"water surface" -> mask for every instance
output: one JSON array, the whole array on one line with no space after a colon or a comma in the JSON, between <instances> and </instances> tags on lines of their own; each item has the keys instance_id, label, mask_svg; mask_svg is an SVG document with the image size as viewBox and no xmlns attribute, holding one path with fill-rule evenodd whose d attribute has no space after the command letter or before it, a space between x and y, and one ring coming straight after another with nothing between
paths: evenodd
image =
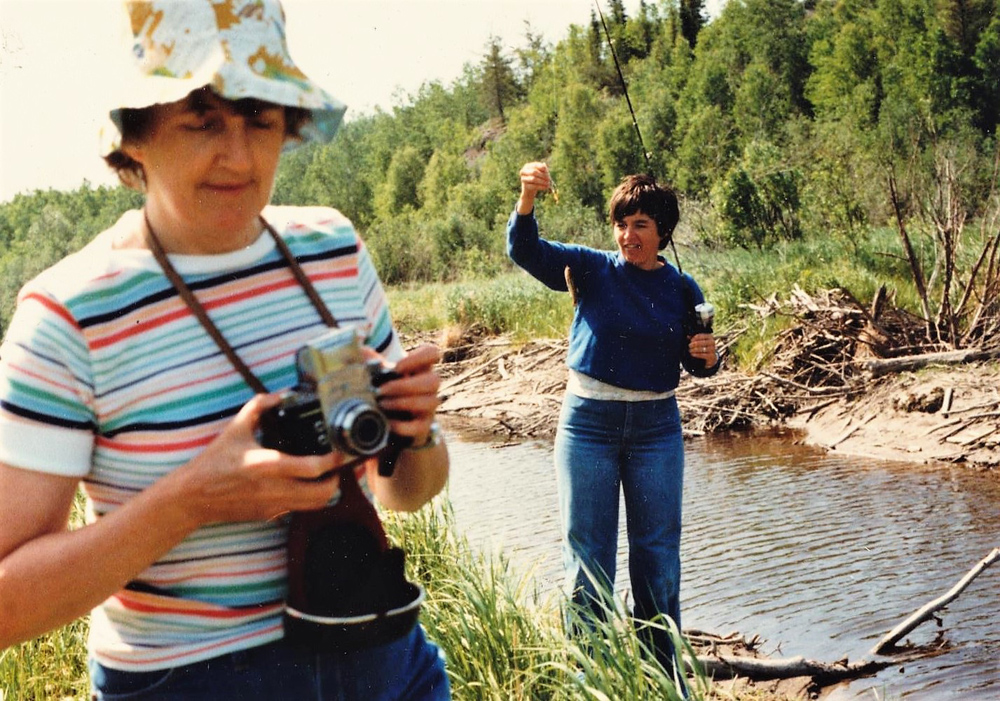
<instances>
[{"instance_id":1,"label":"water surface","mask_svg":"<svg viewBox=\"0 0 1000 701\"><path fill-rule=\"evenodd\" d=\"M958 466L930 466L844 457L800 445L790 436L736 436L688 441L684 509L682 606L683 626L725 634L735 631L765 639L764 652L778 657L799 655L825 662L862 657L881 637L925 603L944 594L1000 542L1000 478ZM531 569L541 589L556 592L562 579L556 492L550 443L531 443L500 446L451 437L453 467L449 490L458 526L477 547L502 548L520 570ZM947 699L1000 699L1000 619L996 606L1000 589L1000 565L984 571L943 613L943 628L927 622L908 637L916 643L930 643L939 633L947 652L832 689L826 699L878 698ZM621 531L617 590L628 588L625 539Z\"/></svg>"}]
</instances>

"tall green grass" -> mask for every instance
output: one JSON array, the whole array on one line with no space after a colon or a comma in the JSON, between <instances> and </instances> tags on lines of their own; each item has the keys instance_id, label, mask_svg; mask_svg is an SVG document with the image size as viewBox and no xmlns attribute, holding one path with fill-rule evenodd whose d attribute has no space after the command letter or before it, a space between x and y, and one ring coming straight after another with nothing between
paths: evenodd
<instances>
[{"instance_id":1,"label":"tall green grass","mask_svg":"<svg viewBox=\"0 0 1000 701\"><path fill-rule=\"evenodd\" d=\"M440 329L446 326L477 328L490 334L508 334L518 342L538 338L557 338L566 336L573 316L573 307L568 294L550 290L525 274L516 271L489 278L453 283L439 283L418 287L389 288L388 294L395 322L402 331Z\"/></svg>"},{"instance_id":2,"label":"tall green grass","mask_svg":"<svg viewBox=\"0 0 1000 701\"><path fill-rule=\"evenodd\" d=\"M573 641L564 636L558 597L541 595L530 572L516 573L503 555L476 551L457 532L449 502L443 496L415 514L386 514L384 518L389 537L406 548L410 577L425 584L429 594L420 618L429 635L445 652L455 701L484 701L590 699L680 699L671 673L653 660L624 616L616 614L582 640ZM5 650L0 657L0 689L7 700L87 699L88 679L85 665L87 621L81 620L36 640ZM709 685L702 675L689 682L690 698L696 701L709 695ZM692 665L693 653L673 631L675 644L683 659Z\"/></svg>"},{"instance_id":3,"label":"tall green grass","mask_svg":"<svg viewBox=\"0 0 1000 701\"><path fill-rule=\"evenodd\" d=\"M57 699L89 699L89 677L86 664L86 639L89 628L87 619L82 619L32 641L0 651L0 697L8 701L27 701Z\"/></svg>"},{"instance_id":4,"label":"tall green grass","mask_svg":"<svg viewBox=\"0 0 1000 701\"><path fill-rule=\"evenodd\" d=\"M541 594L530 571L515 571L503 554L488 554L472 549L465 538L457 535L449 502L443 498L414 514L394 514L385 519L389 537L405 546L412 576L425 583L429 593L421 619L430 637L445 651L454 698L482 701L590 699L681 699L671 672L660 666L642 643L632 623L615 606L606 623L596 623L584 637L572 640L565 635L559 594ZM693 652L672 629L675 647L679 652L678 668L696 667ZM698 673L689 684L689 699L703 699L709 692L709 683Z\"/></svg>"}]
</instances>

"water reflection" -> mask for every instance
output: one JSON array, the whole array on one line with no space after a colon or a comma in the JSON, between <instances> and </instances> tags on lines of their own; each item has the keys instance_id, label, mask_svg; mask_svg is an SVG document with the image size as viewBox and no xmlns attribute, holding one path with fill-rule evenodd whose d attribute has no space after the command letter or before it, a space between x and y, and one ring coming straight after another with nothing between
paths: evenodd
<instances>
[{"instance_id":1,"label":"water reflection","mask_svg":"<svg viewBox=\"0 0 1000 701\"><path fill-rule=\"evenodd\" d=\"M767 640L765 653L802 656L828 662L847 656L856 660L887 632L923 604L945 593L977 562L1000 543L1000 479L959 467L937 467L876 461L827 454L798 444L790 435L737 436L689 441L685 493L682 601L685 627L759 635ZM540 588L555 591L560 581L560 549L550 445L535 443L496 448L489 444L451 440L453 464L450 492L459 528L478 546L503 548L517 567L532 567ZM1000 571L987 570L945 611L942 632L949 649L945 654L837 688L828 699L872 698L870 688L893 697L924 699L1000 699L1000 619L995 612ZM939 630L926 623L909 636L916 643L930 642ZM627 586L624 541L621 537L618 588Z\"/></svg>"}]
</instances>

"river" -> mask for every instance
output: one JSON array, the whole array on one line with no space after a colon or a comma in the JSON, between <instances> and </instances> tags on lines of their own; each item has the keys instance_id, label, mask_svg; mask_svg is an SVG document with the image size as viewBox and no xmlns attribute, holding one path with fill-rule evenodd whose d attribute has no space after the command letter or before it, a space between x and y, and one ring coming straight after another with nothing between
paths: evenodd
<instances>
[{"instance_id":1,"label":"river","mask_svg":"<svg viewBox=\"0 0 1000 701\"><path fill-rule=\"evenodd\" d=\"M802 446L791 435L710 437L688 441L684 508L682 606L684 627L764 638L763 653L773 656L801 656L825 662L862 657L882 636L924 604L944 594L1000 542L1000 479L959 466L931 466L847 457ZM452 465L449 491L458 527L476 547L502 548L517 569L532 572L541 590L558 590L561 558L550 444L537 442L500 446L451 435ZM929 621L908 636L914 643L930 643L940 631L945 648L940 655L887 669L877 675L829 689L824 699L1000 699L1000 616L997 611L1000 569L987 569L943 613L943 628ZM622 522L617 590L627 586L626 549Z\"/></svg>"}]
</instances>

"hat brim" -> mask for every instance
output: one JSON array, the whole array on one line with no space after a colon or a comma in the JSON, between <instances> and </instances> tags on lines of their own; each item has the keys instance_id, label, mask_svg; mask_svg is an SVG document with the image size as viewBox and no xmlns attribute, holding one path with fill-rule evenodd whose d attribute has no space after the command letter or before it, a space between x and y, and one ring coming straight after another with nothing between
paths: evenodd
<instances>
[{"instance_id":1,"label":"hat brim","mask_svg":"<svg viewBox=\"0 0 1000 701\"><path fill-rule=\"evenodd\" d=\"M302 142L326 143L331 140L339 128L347 109L345 105L317 85L307 79L293 83L283 83L264 76L248 76L246 72L236 77L226 75L226 64L185 78L141 75L137 72L117 82L120 106L109 111L110 124L104 130L110 133L103 134L101 150L104 155L119 149L122 129L121 115L124 109L140 109L182 100L195 91L206 87L225 100L257 99L274 104L305 109L311 117L299 130L299 140L289 140L288 148L292 148Z\"/></svg>"}]
</instances>

